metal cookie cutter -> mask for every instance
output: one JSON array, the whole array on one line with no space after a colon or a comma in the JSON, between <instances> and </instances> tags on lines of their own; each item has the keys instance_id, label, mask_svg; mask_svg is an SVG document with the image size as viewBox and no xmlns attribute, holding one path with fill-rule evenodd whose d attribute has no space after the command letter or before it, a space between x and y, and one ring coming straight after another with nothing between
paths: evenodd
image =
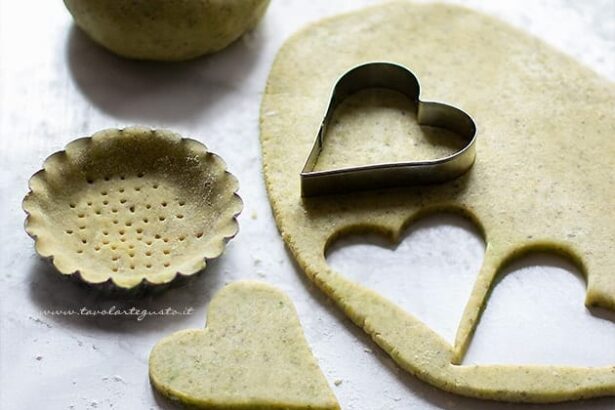
<instances>
[{"instance_id":1,"label":"metal cookie cutter","mask_svg":"<svg viewBox=\"0 0 615 410\"><path fill-rule=\"evenodd\" d=\"M333 89L329 105L317 135L315 143L301 173L301 188L303 197L382 188L439 183L457 178L470 169L475 159L476 126L472 118L460 109L442 103L419 100L420 87L416 76L406 67L391 62L370 62L352 68L339 78ZM449 156L433 160L384 163L319 171L313 171L322 150L328 125L337 106L348 96L361 90L370 88L384 88L400 92L414 102L417 112L417 121L419 125L442 128L461 136L467 141L463 148Z\"/></svg>"}]
</instances>

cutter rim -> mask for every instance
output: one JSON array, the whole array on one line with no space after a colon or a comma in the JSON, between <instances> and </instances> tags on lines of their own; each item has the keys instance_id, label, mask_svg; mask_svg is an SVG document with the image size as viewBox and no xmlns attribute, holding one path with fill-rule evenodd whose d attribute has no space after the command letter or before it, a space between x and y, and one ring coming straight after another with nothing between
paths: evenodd
<instances>
[{"instance_id":1,"label":"cutter rim","mask_svg":"<svg viewBox=\"0 0 615 410\"><path fill-rule=\"evenodd\" d=\"M302 197L406 186L424 185L447 182L463 175L474 165L476 155L477 126L471 116L461 109L445 102L420 100L420 82L414 73L404 65L388 61L371 61L354 66L338 77L333 86L327 107L311 150L300 174ZM467 140L464 146L455 152L444 157L428 160L387 162L314 171L325 141L326 129L336 108L349 96L359 91L374 88L382 88L400 92L410 99L415 105L418 124L422 126L434 126L446 129ZM432 121L421 119L423 113L427 116L438 117L436 123L449 122L448 126L431 125ZM403 76L407 84L396 82L390 78L384 78L384 84L378 82L388 75L386 70L390 75ZM403 88L409 85L414 89ZM373 77L374 71L379 77Z\"/></svg>"}]
</instances>

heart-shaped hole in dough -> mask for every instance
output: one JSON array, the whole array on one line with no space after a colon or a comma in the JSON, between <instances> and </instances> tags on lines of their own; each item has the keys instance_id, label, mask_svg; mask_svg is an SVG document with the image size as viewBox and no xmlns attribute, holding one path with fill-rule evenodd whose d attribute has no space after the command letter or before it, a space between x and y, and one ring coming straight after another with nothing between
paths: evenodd
<instances>
[{"instance_id":1,"label":"heart-shaped hole in dough","mask_svg":"<svg viewBox=\"0 0 615 410\"><path fill-rule=\"evenodd\" d=\"M436 214L425 217L411 225L400 240L392 243L379 235L350 235L337 240L328 248L327 259L330 266L337 271L384 296L425 323L452 344L464 309L481 266L485 249L484 240L472 222L460 216L452 214Z\"/></svg>"},{"instance_id":2,"label":"heart-shaped hole in dough","mask_svg":"<svg viewBox=\"0 0 615 410\"><path fill-rule=\"evenodd\" d=\"M608 366L615 364L615 313L600 309L590 310L584 306L585 284L583 276L577 267L562 257L546 253L533 253L513 262L500 272L464 360L464 364L526 364L592 366Z\"/></svg>"}]
</instances>

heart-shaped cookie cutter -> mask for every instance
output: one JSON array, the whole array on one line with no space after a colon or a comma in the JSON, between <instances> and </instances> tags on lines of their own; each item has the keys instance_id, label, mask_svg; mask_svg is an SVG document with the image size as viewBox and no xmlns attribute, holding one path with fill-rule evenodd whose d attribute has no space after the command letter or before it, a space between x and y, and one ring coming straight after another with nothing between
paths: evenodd
<instances>
[{"instance_id":1,"label":"heart-shaped cookie cutter","mask_svg":"<svg viewBox=\"0 0 615 410\"><path fill-rule=\"evenodd\" d=\"M301 190L304 197L402 186L441 183L457 178L469 170L475 161L476 126L472 118L462 110L446 104L420 100L420 87L417 77L407 68L401 65L389 62L370 62L352 68L340 77L333 88L329 105L317 135L316 140L301 173ZM324 144L327 127L337 106L349 96L361 90L372 88L383 88L400 92L415 103L418 125L443 128L464 138L467 142L460 150L448 156L432 160L383 163L319 171L314 170Z\"/></svg>"}]
</instances>

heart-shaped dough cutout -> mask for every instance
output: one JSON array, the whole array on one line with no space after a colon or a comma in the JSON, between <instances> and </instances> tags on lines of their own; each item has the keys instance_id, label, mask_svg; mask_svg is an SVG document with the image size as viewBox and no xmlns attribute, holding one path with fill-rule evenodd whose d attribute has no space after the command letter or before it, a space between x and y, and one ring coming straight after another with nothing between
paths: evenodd
<instances>
[{"instance_id":1,"label":"heart-shaped dough cutout","mask_svg":"<svg viewBox=\"0 0 615 410\"><path fill-rule=\"evenodd\" d=\"M192 329L177 332L165 338L154 347L149 358L150 379L154 387L163 395L187 405L211 409L293 409L330 410L339 409L339 405L309 348L292 302L285 294L273 287L259 282L241 281L227 286L214 297L209 306L207 327L203 329Z\"/></svg>"}]
</instances>

